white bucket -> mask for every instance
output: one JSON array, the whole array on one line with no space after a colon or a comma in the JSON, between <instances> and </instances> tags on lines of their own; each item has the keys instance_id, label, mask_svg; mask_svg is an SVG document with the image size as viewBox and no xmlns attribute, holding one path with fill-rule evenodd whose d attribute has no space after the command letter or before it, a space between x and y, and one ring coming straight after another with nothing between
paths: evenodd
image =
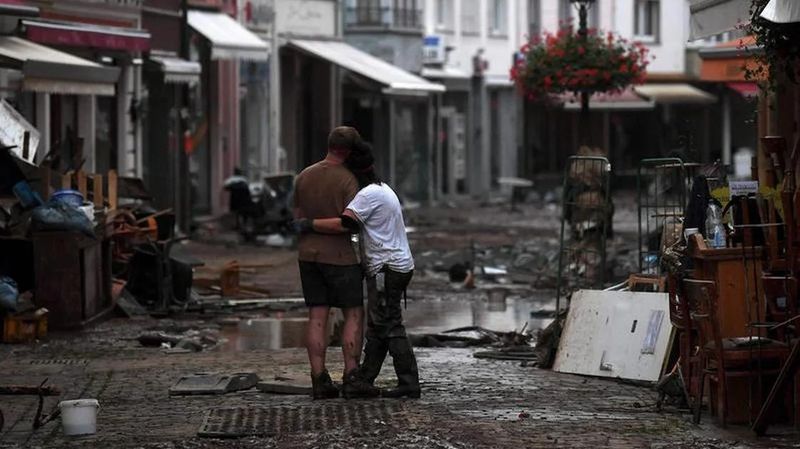
<instances>
[{"instance_id":1,"label":"white bucket","mask_svg":"<svg viewBox=\"0 0 800 449\"><path fill-rule=\"evenodd\" d=\"M96 418L99 407L98 401L94 399L79 399L75 400L63 401L59 403L59 407L61 414L61 419L64 432L67 435L84 435L96 433Z\"/></svg>"}]
</instances>

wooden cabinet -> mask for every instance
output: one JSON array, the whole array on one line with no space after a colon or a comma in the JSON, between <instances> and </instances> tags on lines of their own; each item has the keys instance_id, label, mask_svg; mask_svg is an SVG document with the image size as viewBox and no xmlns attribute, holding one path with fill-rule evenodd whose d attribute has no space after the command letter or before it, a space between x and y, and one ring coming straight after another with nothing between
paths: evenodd
<instances>
[{"instance_id":1,"label":"wooden cabinet","mask_svg":"<svg viewBox=\"0 0 800 449\"><path fill-rule=\"evenodd\" d=\"M717 306L721 337L743 337L758 334L756 329L750 329L751 324L765 321L766 306L764 299L761 277L762 272L763 248L740 248L704 249L693 249L692 254L695 278L715 281L718 289Z\"/></svg>"},{"instance_id":2,"label":"wooden cabinet","mask_svg":"<svg viewBox=\"0 0 800 449\"><path fill-rule=\"evenodd\" d=\"M110 261L108 241L92 239L75 232L41 232L33 235L35 278L35 290L34 301L37 306L49 309L49 327L56 329L79 328L111 307Z\"/></svg>"}]
</instances>

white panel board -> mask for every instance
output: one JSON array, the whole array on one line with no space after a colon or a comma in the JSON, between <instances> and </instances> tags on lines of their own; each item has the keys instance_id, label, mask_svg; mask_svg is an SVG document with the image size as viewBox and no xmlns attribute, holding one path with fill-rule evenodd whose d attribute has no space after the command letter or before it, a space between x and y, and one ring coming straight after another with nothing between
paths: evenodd
<instances>
[{"instance_id":1,"label":"white panel board","mask_svg":"<svg viewBox=\"0 0 800 449\"><path fill-rule=\"evenodd\" d=\"M553 368L558 372L655 382L659 379L665 359L672 327L669 317L667 293L658 293L581 290L573 295Z\"/></svg>"},{"instance_id":2,"label":"white panel board","mask_svg":"<svg viewBox=\"0 0 800 449\"><path fill-rule=\"evenodd\" d=\"M0 143L4 146L16 146L10 151L15 155L29 163L33 164L40 138L40 134L35 127L25 120L25 118L4 100L0 100ZM24 134L29 132L28 151L27 155L23 153L24 147Z\"/></svg>"}]
</instances>

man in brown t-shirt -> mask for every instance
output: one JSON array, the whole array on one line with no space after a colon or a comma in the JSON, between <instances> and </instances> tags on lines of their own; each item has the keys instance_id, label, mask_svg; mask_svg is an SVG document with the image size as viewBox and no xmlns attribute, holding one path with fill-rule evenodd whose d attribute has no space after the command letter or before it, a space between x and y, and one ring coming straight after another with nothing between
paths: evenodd
<instances>
[{"instance_id":1,"label":"man in brown t-shirt","mask_svg":"<svg viewBox=\"0 0 800 449\"><path fill-rule=\"evenodd\" d=\"M310 232L301 232L298 243L298 259L304 298L309 310L309 320L306 333L306 341L312 376L313 394L315 399L338 397L339 391L332 382L325 367L327 322L331 306L341 308L345 320L342 334L345 368L343 377L346 383L358 367L362 345L363 323L363 273L348 234L325 234ZM356 141L361 140L358 132L352 127L337 127L329 134L326 158L306 168L296 177L294 199L296 223L340 215L359 190L355 177L343 164Z\"/></svg>"}]
</instances>

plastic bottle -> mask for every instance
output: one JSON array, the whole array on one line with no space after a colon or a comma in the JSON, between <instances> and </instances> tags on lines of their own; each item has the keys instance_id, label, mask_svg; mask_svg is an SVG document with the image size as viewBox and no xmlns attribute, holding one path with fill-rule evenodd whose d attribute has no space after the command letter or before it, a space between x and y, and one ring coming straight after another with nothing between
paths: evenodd
<instances>
[{"instance_id":1,"label":"plastic bottle","mask_svg":"<svg viewBox=\"0 0 800 449\"><path fill-rule=\"evenodd\" d=\"M710 202L707 208L705 225L706 227L706 237L709 247L714 248L726 248L726 232L722 222L722 214L720 206L715 202Z\"/></svg>"}]
</instances>

